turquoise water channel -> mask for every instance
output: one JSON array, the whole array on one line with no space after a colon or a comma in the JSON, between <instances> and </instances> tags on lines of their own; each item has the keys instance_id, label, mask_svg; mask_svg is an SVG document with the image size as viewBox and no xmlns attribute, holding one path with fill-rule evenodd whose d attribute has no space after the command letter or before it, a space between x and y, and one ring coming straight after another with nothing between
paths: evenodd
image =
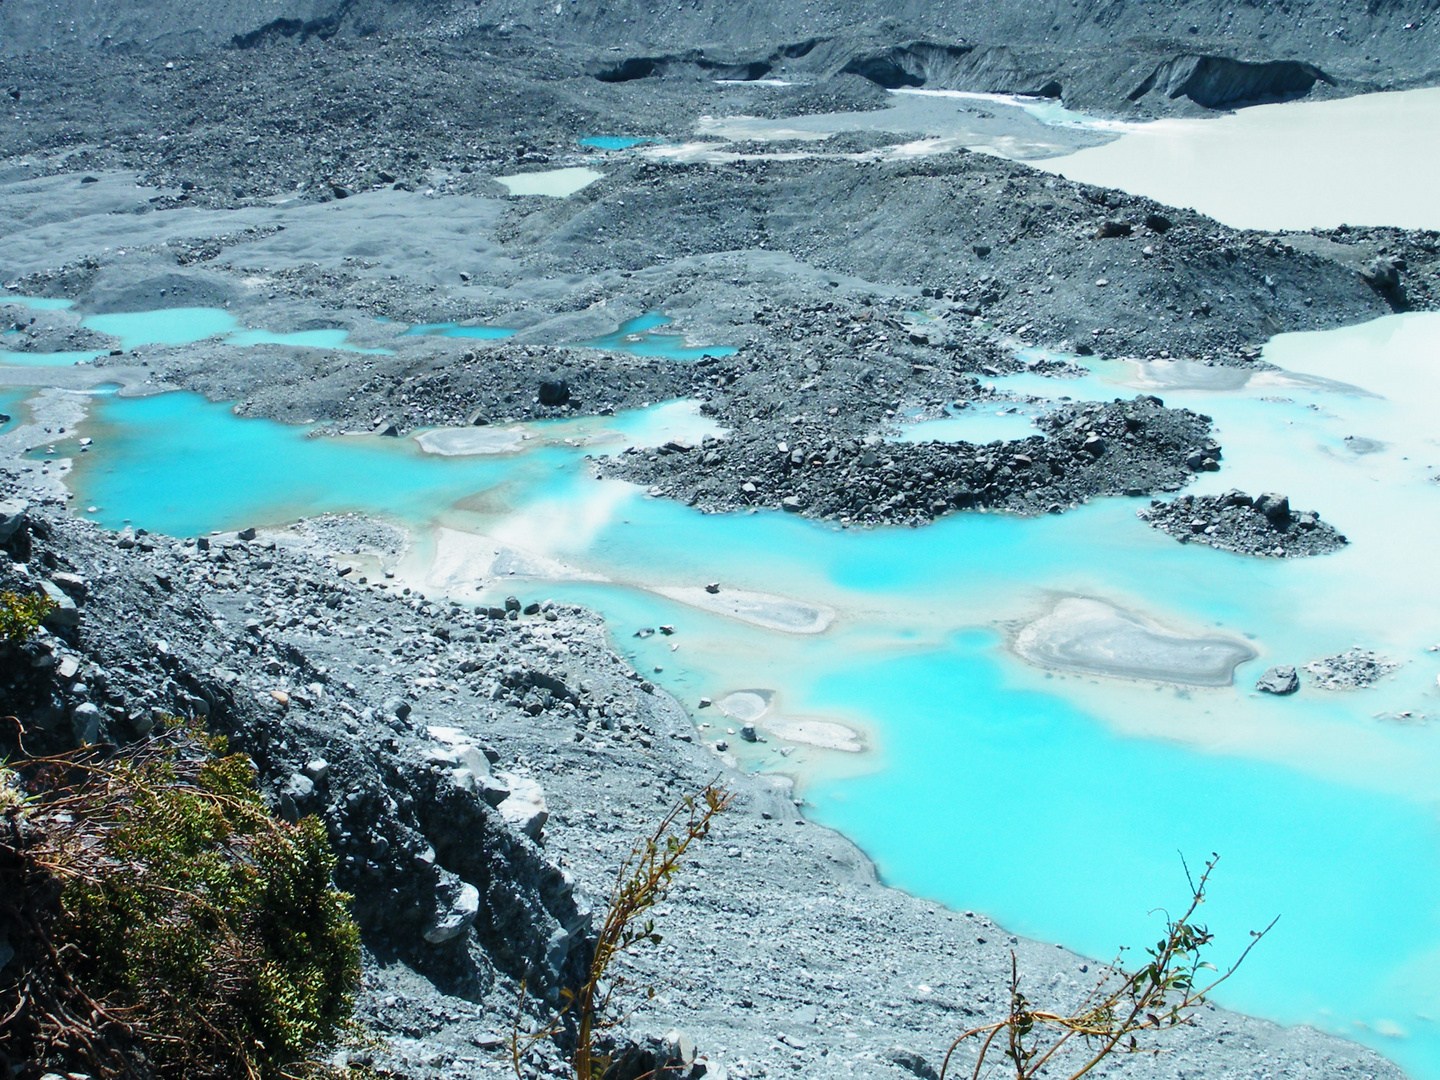
<instances>
[{"instance_id":1,"label":"turquoise water channel","mask_svg":"<svg viewBox=\"0 0 1440 1080\"><path fill-rule=\"evenodd\" d=\"M228 345L243 346L266 344L378 354L388 354L390 350L361 348L348 342L348 332L342 329L324 329L287 333L276 333L261 329L242 329L237 317L222 309L198 307L183 307L154 311L93 315L82 320L82 326L120 339L120 347L127 352L146 345L180 346L218 337Z\"/></svg>"},{"instance_id":2,"label":"turquoise water channel","mask_svg":"<svg viewBox=\"0 0 1440 1080\"><path fill-rule=\"evenodd\" d=\"M606 151L616 151L625 150L650 143L656 140L644 137L604 136L591 136L578 139L578 146Z\"/></svg>"},{"instance_id":3,"label":"turquoise water channel","mask_svg":"<svg viewBox=\"0 0 1440 1080\"><path fill-rule=\"evenodd\" d=\"M1282 490L1350 535L1349 548L1318 560L1260 560L1175 542L1134 518L1143 500L1105 499L1061 516L952 515L928 527L852 531L776 513L710 516L592 475L584 456L714 432L685 402L619 416L395 439L311 436L306 429L247 419L189 394L100 400L80 432L96 440L70 477L81 504L98 506L97 519L176 534L284 523L322 511L365 511L405 523L417 540L397 579L424 592L475 601L507 592L583 602L599 610L638 668L690 706L705 739L726 738L736 725L696 701L760 687L774 692L762 744L739 747L739 765L797 776L811 816L854 837L893 885L958 907L983 909L1010 929L1102 957L1154 939L1156 908L1185 898L1182 864L1222 855L1205 914L1225 960L1277 914L1279 925L1219 997L1223 1003L1287 1023L1307 1023L1372 1044L1421 1078L1440 1079L1440 823L1434 778L1439 772L1440 577L1423 571L1440 525L1439 451L1430 420L1440 408L1440 315L1408 315L1336 332L1277 337L1265 356L1284 370L1257 374L1176 364L1093 361L1087 378L1055 382L1032 373L994 382L1015 393L1102 399L1145 391L1214 415L1226 466L1197 480L1196 490ZM1046 670L1024 663L1008 646L1014 631L1068 595L1097 598L1185 633L1229 635L1258 653L1224 689L1196 689ZM1367 691L1322 692L1309 680L1295 698L1273 699L1249 690L1264 667L1328 656L1359 642L1402 662L1398 674ZM704 583L823 614L805 634L776 630L774 621L706 606ZM840 730L867 748L858 754L825 748L813 733ZM674 624L674 637L633 638L635 627Z\"/></svg>"},{"instance_id":4,"label":"turquoise water channel","mask_svg":"<svg viewBox=\"0 0 1440 1080\"><path fill-rule=\"evenodd\" d=\"M684 361L692 361L707 357L722 357L735 354L737 349L725 346L695 346L688 344L684 335L655 332L661 327L671 324L674 320L658 312L650 312L625 322L615 332L578 344L585 347L622 351L638 356Z\"/></svg>"}]
</instances>

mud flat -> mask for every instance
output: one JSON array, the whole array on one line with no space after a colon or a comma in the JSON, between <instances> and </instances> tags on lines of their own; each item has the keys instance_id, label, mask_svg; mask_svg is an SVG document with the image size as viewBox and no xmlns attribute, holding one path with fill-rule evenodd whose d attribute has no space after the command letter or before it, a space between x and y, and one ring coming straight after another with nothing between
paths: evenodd
<instances>
[{"instance_id":1,"label":"mud flat","mask_svg":"<svg viewBox=\"0 0 1440 1080\"><path fill-rule=\"evenodd\" d=\"M688 586L656 586L650 591L688 605L765 628L796 634L822 634L834 621L835 613L829 608L790 599L742 590L721 588L712 593L708 587Z\"/></svg>"},{"instance_id":2,"label":"mud flat","mask_svg":"<svg viewBox=\"0 0 1440 1080\"><path fill-rule=\"evenodd\" d=\"M528 435L521 428L442 428L421 433L416 436L416 441L425 453L446 456L465 456L510 453L520 448Z\"/></svg>"},{"instance_id":3,"label":"mud flat","mask_svg":"<svg viewBox=\"0 0 1440 1080\"><path fill-rule=\"evenodd\" d=\"M1235 667L1257 656L1249 646L1232 638L1182 634L1164 627L1150 619L1100 600L1072 597L1060 600L1049 613L1023 627L1013 640L1016 653L1033 664L1058 670L1201 687L1220 687L1232 684Z\"/></svg>"}]
</instances>

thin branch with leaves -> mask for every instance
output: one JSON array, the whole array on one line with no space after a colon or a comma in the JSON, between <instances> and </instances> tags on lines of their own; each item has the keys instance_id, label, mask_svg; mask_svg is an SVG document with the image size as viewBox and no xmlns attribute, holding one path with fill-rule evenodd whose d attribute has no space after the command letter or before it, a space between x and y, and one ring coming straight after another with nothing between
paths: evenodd
<instances>
[{"instance_id":1,"label":"thin branch with leaves","mask_svg":"<svg viewBox=\"0 0 1440 1080\"><path fill-rule=\"evenodd\" d=\"M599 1080L612 1063L609 1057L595 1049L599 1036L622 1025L635 1009L616 1012L620 999L629 997L630 980L615 968L616 962L637 947L662 943L651 912L667 895L671 884L693 844L708 837L716 817L732 805L733 795L713 781L697 796L683 797L657 824L648 836L635 844L619 870L609 898L606 917L598 933L587 975L577 990L562 989L563 1006L550 1023L536 1032L522 1033L519 1028L519 1009L511 1037L512 1064L517 1077L524 1080L523 1055L529 1047L562 1031L568 1023L574 1025L573 1073L576 1080ZM655 997L655 987L644 990L645 1001ZM523 1005L525 986L520 991Z\"/></svg>"},{"instance_id":2,"label":"thin branch with leaves","mask_svg":"<svg viewBox=\"0 0 1440 1080\"><path fill-rule=\"evenodd\" d=\"M939 1076L946 1080L957 1052L965 1042L978 1041L979 1049L969 1080L979 1080L998 1053L1016 1080L1032 1080L1069 1047L1081 1045L1080 1057L1066 1066L1065 1080L1079 1080L1114 1053L1159 1052L1141 1042L1143 1036L1194 1023L1194 1011L1205 1003L1210 992L1231 977L1278 920L1254 932L1244 951L1223 973L1202 958L1203 950L1213 942L1213 934L1195 919L1219 856L1212 855L1197 882L1186 870L1192 896L1188 907L1178 919L1166 918L1166 935L1147 951L1148 961L1131 973L1123 971L1123 954L1101 972L1094 986L1073 1012L1065 1014L1036 1009L1022 992L1017 959L1012 952L1009 1014L1005 1019L965 1031L949 1047ZM1201 977L1207 971L1216 973L1214 978Z\"/></svg>"}]
</instances>

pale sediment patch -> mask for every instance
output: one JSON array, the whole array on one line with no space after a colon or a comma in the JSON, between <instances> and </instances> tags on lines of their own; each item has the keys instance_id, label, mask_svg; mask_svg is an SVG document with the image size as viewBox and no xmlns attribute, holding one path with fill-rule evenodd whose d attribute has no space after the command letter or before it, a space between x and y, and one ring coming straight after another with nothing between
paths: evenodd
<instances>
[{"instance_id":1,"label":"pale sediment patch","mask_svg":"<svg viewBox=\"0 0 1440 1080\"><path fill-rule=\"evenodd\" d=\"M765 730L776 737L788 742L848 753L862 753L866 748L859 734L848 726L833 721L814 718L776 718L765 723Z\"/></svg>"},{"instance_id":2,"label":"pale sediment patch","mask_svg":"<svg viewBox=\"0 0 1440 1080\"><path fill-rule=\"evenodd\" d=\"M492 537L470 533L442 526L435 531L433 554L424 572L424 588L456 595L465 592L478 592L494 581L515 578L530 580L603 582L605 577L583 571L552 557L506 545Z\"/></svg>"},{"instance_id":3,"label":"pale sediment patch","mask_svg":"<svg viewBox=\"0 0 1440 1080\"><path fill-rule=\"evenodd\" d=\"M566 168L496 177L497 182L505 186L512 196L545 196L561 198L568 196L603 178L604 174L592 169L581 167Z\"/></svg>"},{"instance_id":4,"label":"pale sediment patch","mask_svg":"<svg viewBox=\"0 0 1440 1080\"><path fill-rule=\"evenodd\" d=\"M744 723L754 723L766 714L774 695L774 691L766 689L751 689L732 692L717 702L717 708L729 718Z\"/></svg>"},{"instance_id":5,"label":"pale sediment patch","mask_svg":"<svg viewBox=\"0 0 1440 1080\"><path fill-rule=\"evenodd\" d=\"M766 733L786 742L848 753L861 753L866 748L861 735L849 726L832 720L814 717L790 717L778 715L766 719L774 702L775 691L768 689L743 689L731 692L716 702L717 709L729 719L748 726L762 721Z\"/></svg>"},{"instance_id":6,"label":"pale sediment patch","mask_svg":"<svg viewBox=\"0 0 1440 1080\"><path fill-rule=\"evenodd\" d=\"M816 634L824 632L834 620L834 610L824 606L766 594L729 589L714 594L699 586L649 586L649 591L687 605L739 620L759 627L795 634Z\"/></svg>"},{"instance_id":7,"label":"pale sediment patch","mask_svg":"<svg viewBox=\"0 0 1440 1080\"><path fill-rule=\"evenodd\" d=\"M1123 610L1101 600L1073 597L1060 600L1050 612L1024 627L1014 639L1013 650L1022 658L1038 666L1069 671L1203 687L1229 686L1233 680L1234 668L1258 655L1246 644L1230 637L1190 635L1173 631L1144 616Z\"/></svg>"},{"instance_id":8,"label":"pale sediment patch","mask_svg":"<svg viewBox=\"0 0 1440 1080\"><path fill-rule=\"evenodd\" d=\"M1138 389L1171 391L1196 390L1222 392L1249 389L1305 389L1368 397L1379 396L1355 385L1327 378L1279 369L1258 370L1224 365L1211 365L1185 360L1126 360L1126 364L1134 374L1124 382Z\"/></svg>"},{"instance_id":9,"label":"pale sediment patch","mask_svg":"<svg viewBox=\"0 0 1440 1080\"><path fill-rule=\"evenodd\" d=\"M425 453L443 456L468 456L510 453L519 450L529 435L523 428L518 426L505 428L486 427L482 428L443 428L427 431L415 436L415 440Z\"/></svg>"}]
</instances>

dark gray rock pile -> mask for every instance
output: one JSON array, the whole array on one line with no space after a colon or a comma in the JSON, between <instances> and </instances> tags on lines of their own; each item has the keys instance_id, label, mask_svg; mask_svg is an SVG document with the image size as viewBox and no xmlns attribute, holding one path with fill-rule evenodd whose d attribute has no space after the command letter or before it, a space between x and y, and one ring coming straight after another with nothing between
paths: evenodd
<instances>
[{"instance_id":1,"label":"dark gray rock pile","mask_svg":"<svg viewBox=\"0 0 1440 1080\"><path fill-rule=\"evenodd\" d=\"M1183 543L1197 543L1238 553L1263 557L1288 558L1326 554L1343 548L1349 541L1313 511L1293 511L1285 494L1268 493L1253 497L1234 489L1219 496L1184 495L1171 501L1153 500L1150 506L1137 512L1141 519Z\"/></svg>"},{"instance_id":2,"label":"dark gray rock pile","mask_svg":"<svg viewBox=\"0 0 1440 1080\"><path fill-rule=\"evenodd\" d=\"M773 442L775 431L739 431L729 440L710 440L695 447L674 443L652 450L633 450L600 463L601 473L648 485L652 493L677 498L711 513L761 506L854 524L920 524L957 509L991 508L1024 514L1057 513L1100 495L1135 495L1178 488L1219 454L1210 437L1209 418L1183 409L1167 409L1158 398L1142 396L1128 402L1061 405L1038 421L1047 435L991 444L886 442L877 437L840 439L829 435L818 425L791 426L789 436Z\"/></svg>"},{"instance_id":3,"label":"dark gray rock pile","mask_svg":"<svg viewBox=\"0 0 1440 1080\"><path fill-rule=\"evenodd\" d=\"M1328 690L1351 690L1364 688L1373 685L1400 668L1400 664L1394 660L1358 645L1341 653L1313 661L1305 665L1305 671L1313 678L1315 687Z\"/></svg>"}]
</instances>

